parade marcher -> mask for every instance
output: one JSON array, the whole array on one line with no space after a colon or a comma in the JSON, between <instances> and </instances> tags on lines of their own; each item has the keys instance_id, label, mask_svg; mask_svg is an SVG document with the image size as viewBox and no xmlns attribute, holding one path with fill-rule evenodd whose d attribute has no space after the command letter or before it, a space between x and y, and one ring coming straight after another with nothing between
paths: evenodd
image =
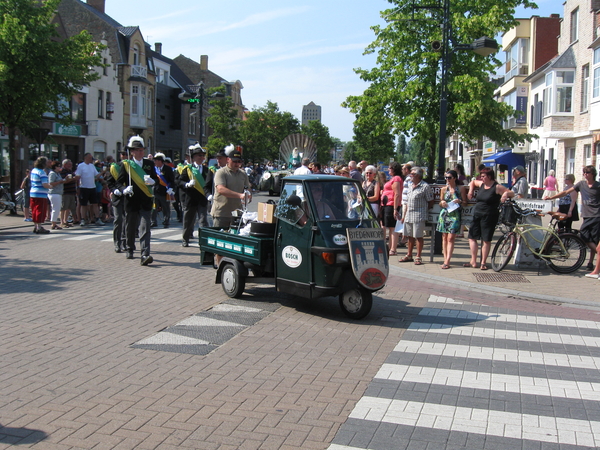
<instances>
[{"instance_id":1,"label":"parade marcher","mask_svg":"<svg viewBox=\"0 0 600 450\"><path fill-rule=\"evenodd\" d=\"M208 168L214 173L221 168L225 167L227 164L227 156L225 152L225 149L221 149L215 156L215 157L217 161L217 165L213 165Z\"/></svg>"},{"instance_id":2,"label":"parade marcher","mask_svg":"<svg viewBox=\"0 0 600 450\"><path fill-rule=\"evenodd\" d=\"M117 181L125 187L121 193L124 197L125 221L126 259L134 259L136 234L139 230L141 253L141 265L146 266L154 261L150 254L151 224L151 214L153 202L153 187L158 180L152 160L144 158L145 146L141 136L132 136L128 143L128 148L131 158L123 161Z\"/></svg>"},{"instance_id":3,"label":"parade marcher","mask_svg":"<svg viewBox=\"0 0 600 450\"><path fill-rule=\"evenodd\" d=\"M152 222L151 226L156 226L157 222L158 210L161 209L163 216L163 228L169 228L171 211L170 206L170 201L174 200L174 186L175 182L173 170L172 168L165 164L165 155L162 153L156 153L154 156L155 172L160 182L155 186L154 191L155 206L152 213Z\"/></svg>"},{"instance_id":4,"label":"parade marcher","mask_svg":"<svg viewBox=\"0 0 600 450\"><path fill-rule=\"evenodd\" d=\"M212 191L213 173L207 168L202 165L206 156L206 152L198 143L188 148L190 155L191 164L183 165L178 165L175 184L178 186L183 210L183 224L182 247L189 247L189 242L193 235L194 227L197 217L199 222L199 227L208 227L208 198Z\"/></svg>"},{"instance_id":5,"label":"parade marcher","mask_svg":"<svg viewBox=\"0 0 600 450\"><path fill-rule=\"evenodd\" d=\"M215 175L214 181L215 191L211 213L214 221L214 226L225 229L229 228L232 220L232 212L238 209L242 206L242 201L251 201L251 194L248 190L250 186L249 179L244 171L240 170L242 162L242 155L240 149L230 145L224 150L228 156L226 166L218 171Z\"/></svg>"},{"instance_id":6,"label":"parade marcher","mask_svg":"<svg viewBox=\"0 0 600 450\"><path fill-rule=\"evenodd\" d=\"M113 237L114 251L119 254L126 249L125 230L125 215L123 193L126 186L118 182L120 172L122 168L122 161L127 159L126 153L121 153L120 156L121 161L119 163L113 162L110 163L106 177L106 181L111 192L111 204L114 218L113 223Z\"/></svg>"}]
</instances>

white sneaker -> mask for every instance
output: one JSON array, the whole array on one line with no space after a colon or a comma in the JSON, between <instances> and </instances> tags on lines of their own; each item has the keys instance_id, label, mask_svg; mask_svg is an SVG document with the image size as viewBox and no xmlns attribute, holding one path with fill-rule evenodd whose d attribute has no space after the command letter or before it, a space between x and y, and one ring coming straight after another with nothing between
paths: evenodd
<instances>
[{"instance_id":1,"label":"white sneaker","mask_svg":"<svg viewBox=\"0 0 600 450\"><path fill-rule=\"evenodd\" d=\"M596 278L597 280L600 276L599 274L595 274L587 273L589 274L585 274L585 277L592 278Z\"/></svg>"},{"instance_id":2,"label":"white sneaker","mask_svg":"<svg viewBox=\"0 0 600 450\"><path fill-rule=\"evenodd\" d=\"M80 224L80 226L85 226L86 224L85 220L81 219Z\"/></svg>"},{"instance_id":3,"label":"white sneaker","mask_svg":"<svg viewBox=\"0 0 600 450\"><path fill-rule=\"evenodd\" d=\"M96 219L95 223L96 225L100 225L101 226L106 224L100 220L102 219L99 218L97 219Z\"/></svg>"}]
</instances>

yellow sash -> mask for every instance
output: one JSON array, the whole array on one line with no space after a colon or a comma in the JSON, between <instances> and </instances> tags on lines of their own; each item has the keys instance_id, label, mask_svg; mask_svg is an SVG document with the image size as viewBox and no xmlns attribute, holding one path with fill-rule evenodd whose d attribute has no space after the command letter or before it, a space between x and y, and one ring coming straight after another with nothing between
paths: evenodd
<instances>
[{"instance_id":1,"label":"yellow sash","mask_svg":"<svg viewBox=\"0 0 600 450\"><path fill-rule=\"evenodd\" d=\"M129 160L124 160L123 165L130 175L132 180L147 196L151 198L153 197L153 193L150 186L147 186L144 181L144 175L147 175L138 164L133 162Z\"/></svg>"}]
</instances>

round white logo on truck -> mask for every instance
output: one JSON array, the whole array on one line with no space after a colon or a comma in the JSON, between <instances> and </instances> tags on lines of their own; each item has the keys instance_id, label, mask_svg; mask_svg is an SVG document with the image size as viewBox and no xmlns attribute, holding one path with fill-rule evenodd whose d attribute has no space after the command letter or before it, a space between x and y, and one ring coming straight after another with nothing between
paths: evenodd
<instances>
[{"instance_id":1,"label":"round white logo on truck","mask_svg":"<svg viewBox=\"0 0 600 450\"><path fill-rule=\"evenodd\" d=\"M336 234L338 235L333 236L333 242L337 245L347 245L347 237L341 234Z\"/></svg>"},{"instance_id":2,"label":"round white logo on truck","mask_svg":"<svg viewBox=\"0 0 600 450\"><path fill-rule=\"evenodd\" d=\"M287 266L292 268L296 268L300 266L302 262L302 256L300 252L296 247L292 246L286 246L282 251L282 260Z\"/></svg>"}]
</instances>

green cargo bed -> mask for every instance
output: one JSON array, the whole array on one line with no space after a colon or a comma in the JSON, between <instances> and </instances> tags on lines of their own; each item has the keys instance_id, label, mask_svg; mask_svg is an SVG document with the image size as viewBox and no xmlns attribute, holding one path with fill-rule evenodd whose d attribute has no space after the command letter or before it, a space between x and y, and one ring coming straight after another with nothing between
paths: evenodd
<instances>
[{"instance_id":1,"label":"green cargo bed","mask_svg":"<svg viewBox=\"0 0 600 450\"><path fill-rule=\"evenodd\" d=\"M260 266L265 264L268 259L273 256L274 250L274 237L265 237L243 236L229 233L213 227L201 227L199 234L199 242L201 253L201 262L204 264L210 264L207 260L213 258L205 258L206 253L216 254L228 257Z\"/></svg>"}]
</instances>

